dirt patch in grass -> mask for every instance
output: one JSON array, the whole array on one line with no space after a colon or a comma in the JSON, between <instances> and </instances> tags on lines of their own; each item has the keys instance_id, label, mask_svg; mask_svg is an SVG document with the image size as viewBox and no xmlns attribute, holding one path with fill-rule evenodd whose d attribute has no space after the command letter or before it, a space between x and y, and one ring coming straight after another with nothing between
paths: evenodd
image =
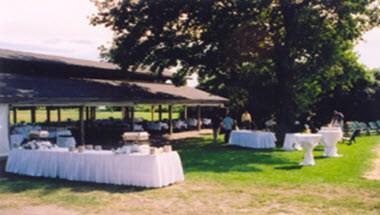
<instances>
[{"instance_id":1,"label":"dirt patch in grass","mask_svg":"<svg viewBox=\"0 0 380 215\"><path fill-rule=\"evenodd\" d=\"M373 159L373 162L372 167L369 171L364 174L364 178L371 180L380 180L380 145L379 145L374 148L376 155L375 159Z\"/></svg>"},{"instance_id":2,"label":"dirt patch in grass","mask_svg":"<svg viewBox=\"0 0 380 215\"><path fill-rule=\"evenodd\" d=\"M17 208L6 208L0 209L0 213L3 215L39 215L44 214L65 215L73 215L80 214L75 211L53 205L38 205L34 206L28 206Z\"/></svg>"},{"instance_id":3,"label":"dirt patch in grass","mask_svg":"<svg viewBox=\"0 0 380 215\"><path fill-rule=\"evenodd\" d=\"M8 198L0 203L0 214L52 214L57 215L74 214L149 214L155 215L166 214L217 214L221 215L226 214L345 214L379 214L380 208L379 192L366 189L350 189L346 187L327 185L304 185L298 186L294 185L274 187L257 185L253 182L248 186L238 186L234 185L228 186L214 182L193 182L180 183L167 188L148 190L143 192L111 193L104 191L94 191L94 195L103 199L106 195L107 201L96 206L84 205L83 207L48 203L44 204L42 200L17 194L1 195L0 199Z\"/></svg>"}]
</instances>

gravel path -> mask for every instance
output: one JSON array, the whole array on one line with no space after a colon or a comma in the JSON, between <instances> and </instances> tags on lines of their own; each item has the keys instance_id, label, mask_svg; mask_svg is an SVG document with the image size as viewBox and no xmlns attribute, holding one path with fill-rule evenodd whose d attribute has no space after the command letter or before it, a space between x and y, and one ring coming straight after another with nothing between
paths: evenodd
<instances>
[{"instance_id":1,"label":"gravel path","mask_svg":"<svg viewBox=\"0 0 380 215\"><path fill-rule=\"evenodd\" d=\"M371 170L365 173L364 177L367 179L372 180L380 180L380 145L376 147L375 148L376 153L376 157L373 161L373 165Z\"/></svg>"}]
</instances>

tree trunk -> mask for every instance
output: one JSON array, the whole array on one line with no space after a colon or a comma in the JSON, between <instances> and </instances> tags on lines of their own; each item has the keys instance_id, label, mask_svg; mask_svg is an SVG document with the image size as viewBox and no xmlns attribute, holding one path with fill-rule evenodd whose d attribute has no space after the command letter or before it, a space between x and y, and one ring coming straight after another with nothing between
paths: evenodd
<instances>
[{"instance_id":1,"label":"tree trunk","mask_svg":"<svg viewBox=\"0 0 380 215\"><path fill-rule=\"evenodd\" d=\"M278 37L275 41L275 51L274 56L275 70L278 81L277 96L278 94L277 103L277 107L278 107L276 115L277 121L277 129L276 133L280 144L284 138L286 133L291 131L295 121L296 117L296 111L297 111L295 99L296 97L293 86L294 85L295 77L294 71L292 66L294 63L291 56L291 44L288 42L293 40L291 40L294 29L292 24L295 10L289 4L283 3L280 7L281 12L283 16L283 26L285 31L284 35Z\"/></svg>"}]
</instances>

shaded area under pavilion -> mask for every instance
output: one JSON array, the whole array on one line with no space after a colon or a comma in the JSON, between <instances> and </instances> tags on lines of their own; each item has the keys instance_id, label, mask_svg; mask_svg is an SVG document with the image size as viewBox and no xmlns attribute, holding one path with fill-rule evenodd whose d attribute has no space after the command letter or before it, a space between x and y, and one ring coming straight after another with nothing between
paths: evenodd
<instances>
[{"instance_id":1,"label":"shaded area under pavilion","mask_svg":"<svg viewBox=\"0 0 380 215\"><path fill-rule=\"evenodd\" d=\"M169 134L173 134L173 105L184 105L184 117L187 118L187 107L194 107L198 121L197 128L201 129L201 107L208 106L223 106L228 99L213 95L204 91L186 86L180 87L164 83L172 77L167 71L160 75L154 75L144 71L138 71L122 72L113 64L29 53L0 49L0 104L7 105L12 113L13 123L17 123L17 109L30 109L31 122L36 123L36 107L45 107L47 123L51 121L51 110L57 110L57 121L61 122L61 108L77 108L79 113L80 143L85 144L85 134L86 122L96 119L96 107L103 106L121 107L123 119L131 124L133 129L134 119L134 107L139 104L151 105L152 117L155 109L158 111L158 120L162 121L162 105L167 105L168 113Z\"/></svg>"}]
</instances>

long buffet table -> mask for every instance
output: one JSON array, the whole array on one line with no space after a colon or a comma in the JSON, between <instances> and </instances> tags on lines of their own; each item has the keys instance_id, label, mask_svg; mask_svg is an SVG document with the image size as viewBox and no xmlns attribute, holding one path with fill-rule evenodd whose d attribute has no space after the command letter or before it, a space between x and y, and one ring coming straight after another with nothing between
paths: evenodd
<instances>
[{"instance_id":1,"label":"long buffet table","mask_svg":"<svg viewBox=\"0 0 380 215\"><path fill-rule=\"evenodd\" d=\"M165 152L153 155L137 153L129 154L115 154L111 151L96 151L92 150L81 152L69 152L68 149L58 148L43 150L36 150L14 149L9 154L6 167L6 172L31 176L57 178L75 181L81 181L120 185L128 185L146 187L161 187L185 180L184 176L181 161L177 151Z\"/></svg>"}]
</instances>

